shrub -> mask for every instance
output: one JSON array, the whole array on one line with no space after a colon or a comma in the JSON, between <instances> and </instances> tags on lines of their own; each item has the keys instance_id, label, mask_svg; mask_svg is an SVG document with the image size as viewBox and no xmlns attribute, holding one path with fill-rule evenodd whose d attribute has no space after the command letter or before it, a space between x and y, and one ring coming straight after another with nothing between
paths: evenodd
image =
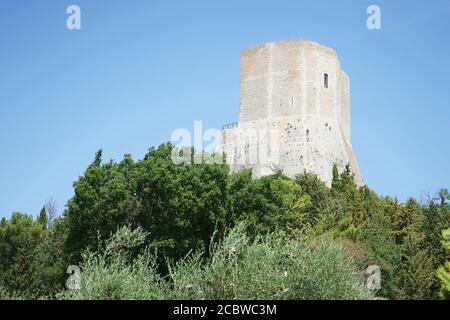
<instances>
[{"instance_id":1,"label":"shrub","mask_svg":"<svg viewBox=\"0 0 450 320\"><path fill-rule=\"evenodd\" d=\"M281 232L259 236L252 240L245 234L246 225L241 223L229 232L222 242L211 246L211 257L204 259L201 252L191 253L185 258L169 267L169 274L166 280L157 275L155 255L146 250L136 258L132 259L120 250L115 253L84 253L83 259L80 290L63 291L59 297L65 299L370 299L372 296L364 286L359 275L345 256L341 247L326 238L313 239L290 240ZM111 237L113 242L124 237ZM122 235L132 233L122 231ZM110 242L109 247L116 247Z\"/></svg>"},{"instance_id":2,"label":"shrub","mask_svg":"<svg viewBox=\"0 0 450 320\"><path fill-rule=\"evenodd\" d=\"M238 224L225 238L222 243L215 246L210 260L206 263L202 272L192 279L193 265L199 266L198 257L177 265L176 273L171 275L175 285L175 292L187 284L186 277L196 281L202 281L201 285L196 285L191 296L198 299L367 299L372 297L363 285L360 276L353 268L350 262L345 256L341 247L333 243L330 239L322 238L316 240L305 238L298 240L290 240L281 232L273 233L258 237L252 242L244 232L244 224Z\"/></svg>"},{"instance_id":3,"label":"shrub","mask_svg":"<svg viewBox=\"0 0 450 320\"><path fill-rule=\"evenodd\" d=\"M140 246L143 242L146 235L142 230L138 229L132 231L127 227L123 227L118 230L104 245L98 252L85 251L82 256L83 262L80 266L82 270L80 280L80 289L76 290L65 290L58 294L56 298L63 299L86 300L110 300L133 299L159 299L163 298L162 290L164 284L156 272L156 256L147 250L146 250L135 258L129 252Z\"/></svg>"},{"instance_id":4,"label":"shrub","mask_svg":"<svg viewBox=\"0 0 450 320\"><path fill-rule=\"evenodd\" d=\"M14 292L15 293L10 292L6 289L4 287L0 286L0 300L21 300L25 299L21 294Z\"/></svg>"}]
</instances>

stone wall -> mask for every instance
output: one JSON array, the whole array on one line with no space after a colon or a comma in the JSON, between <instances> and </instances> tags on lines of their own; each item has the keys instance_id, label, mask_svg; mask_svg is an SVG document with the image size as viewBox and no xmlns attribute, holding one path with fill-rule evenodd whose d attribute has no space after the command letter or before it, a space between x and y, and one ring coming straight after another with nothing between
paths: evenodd
<instances>
[{"instance_id":1,"label":"stone wall","mask_svg":"<svg viewBox=\"0 0 450 320\"><path fill-rule=\"evenodd\" d=\"M336 54L333 50L310 41L292 41L271 43L241 51L240 102L239 127L233 129L225 130L223 136L223 142L220 148L226 152L228 161L233 171L252 166L255 177L270 174L277 168L283 170L285 174L292 177L305 170L316 173L324 182L331 183L333 163L342 171L348 162L356 176L357 183L361 185L363 181L350 143L350 114L349 81L347 76L340 68L340 64ZM328 78L328 87L325 87L325 73Z\"/></svg>"}]
</instances>

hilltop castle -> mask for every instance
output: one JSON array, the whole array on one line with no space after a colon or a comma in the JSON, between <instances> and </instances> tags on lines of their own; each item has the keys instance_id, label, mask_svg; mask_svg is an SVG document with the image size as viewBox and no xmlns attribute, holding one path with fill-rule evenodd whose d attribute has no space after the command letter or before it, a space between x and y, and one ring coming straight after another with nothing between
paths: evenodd
<instances>
[{"instance_id":1,"label":"hilltop castle","mask_svg":"<svg viewBox=\"0 0 450 320\"><path fill-rule=\"evenodd\" d=\"M341 172L349 164L358 185L363 185L363 180L351 145L350 134L350 113L349 78L341 69L337 54L331 49L310 41L294 41L269 43L242 51L240 59L240 101L239 122L224 126L219 150L226 152L226 160L233 172L251 166L255 177L272 174L275 169L280 169L288 176L292 177L304 171L315 173L330 186L332 179L332 168L335 163Z\"/></svg>"}]
</instances>

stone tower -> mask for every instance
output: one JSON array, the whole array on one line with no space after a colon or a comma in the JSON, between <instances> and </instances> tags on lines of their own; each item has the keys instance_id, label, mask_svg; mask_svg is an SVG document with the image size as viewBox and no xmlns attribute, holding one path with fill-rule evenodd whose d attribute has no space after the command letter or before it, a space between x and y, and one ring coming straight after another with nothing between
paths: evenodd
<instances>
[{"instance_id":1,"label":"stone tower","mask_svg":"<svg viewBox=\"0 0 450 320\"><path fill-rule=\"evenodd\" d=\"M227 162L233 171L252 166L255 177L271 174L277 169L281 169L286 175L292 177L304 171L316 173L327 184L331 185L333 163L342 171L348 163L359 186L363 182L351 144L350 135L350 115L349 78L341 69L337 54L331 49L310 41L294 41L269 43L242 51L240 61L240 103L239 122L224 127L219 151L225 151Z\"/></svg>"}]
</instances>

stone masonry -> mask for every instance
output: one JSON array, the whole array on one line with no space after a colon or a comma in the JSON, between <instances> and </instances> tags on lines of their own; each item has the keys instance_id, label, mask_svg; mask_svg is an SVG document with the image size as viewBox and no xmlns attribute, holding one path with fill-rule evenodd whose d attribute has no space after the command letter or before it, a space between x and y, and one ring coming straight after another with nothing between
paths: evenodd
<instances>
[{"instance_id":1,"label":"stone masonry","mask_svg":"<svg viewBox=\"0 0 450 320\"><path fill-rule=\"evenodd\" d=\"M335 163L341 173L349 163L358 185L364 184L351 144L350 135L350 111L349 78L341 69L337 54L331 49L310 41L294 41L269 43L241 51L240 86L240 102L239 123L223 130L219 151L225 151L227 161L233 172L248 167L253 167L253 176L258 177L272 173L279 168L288 176L292 177L304 171L315 173L330 186L332 178L332 168Z\"/></svg>"}]
</instances>

